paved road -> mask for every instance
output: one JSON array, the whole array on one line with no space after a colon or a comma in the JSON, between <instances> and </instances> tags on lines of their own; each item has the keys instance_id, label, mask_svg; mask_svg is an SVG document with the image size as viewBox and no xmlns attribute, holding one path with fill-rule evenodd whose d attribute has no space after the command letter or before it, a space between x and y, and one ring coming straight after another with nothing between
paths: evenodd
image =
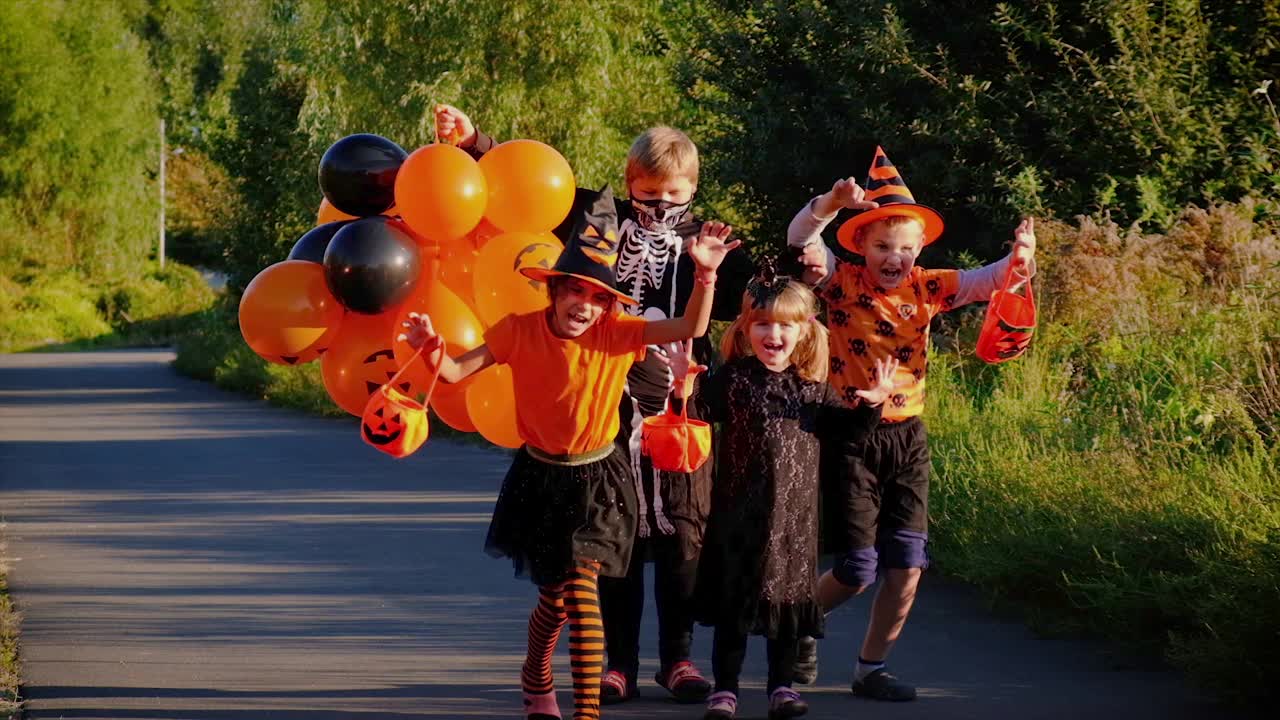
<instances>
[{"instance_id":1,"label":"paved road","mask_svg":"<svg viewBox=\"0 0 1280 720\"><path fill-rule=\"evenodd\" d=\"M23 644L30 719L359 720L437 717L518 718L517 675L533 588L480 550L489 512L508 459L500 452L435 440L405 462L387 459L360 443L354 425L271 408L175 375L167 351L128 351L80 354L0 356L0 509L13 566L11 585L25 616ZM969 591L928 576L916 612L894 659L900 673L921 683L920 700L890 706L851 698L845 684L867 611L866 600L835 614L823 648L821 684L805 694L813 704L812 718L1020 718L1196 718L1227 716L1169 672L1113 669L1102 650L1090 644L1038 639L1018 623L991 617ZM607 718L700 718L700 708L667 703L652 682L642 682L642 699L605 713ZM752 642L742 718L764 718L762 643ZM647 619L644 675L652 677L655 633L651 614ZM696 652L707 670L710 632L699 630ZM561 650L558 677L567 680L567 659Z\"/></svg>"}]
</instances>

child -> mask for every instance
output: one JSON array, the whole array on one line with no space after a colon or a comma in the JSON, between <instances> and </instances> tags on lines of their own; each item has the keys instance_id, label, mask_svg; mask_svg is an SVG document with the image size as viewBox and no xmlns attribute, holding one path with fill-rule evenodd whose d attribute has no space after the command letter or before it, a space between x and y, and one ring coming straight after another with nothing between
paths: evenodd
<instances>
[{"instance_id":1,"label":"child","mask_svg":"<svg viewBox=\"0 0 1280 720\"><path fill-rule=\"evenodd\" d=\"M914 264L921 251L941 234L944 224L938 212L917 203L883 150L878 147L864 191L850 179L837 181L831 191L812 200L794 218L787 233L789 246L803 247L804 281L819 287L827 305L832 338L831 383L839 395L850 399L875 379L871 357L889 353L900 361L899 386L884 409L883 419L851 463L824 455L824 480L835 484L837 497L827 506L829 526L842 531L848 553L819 580L819 598L827 612L866 589L884 568L884 581L876 596L852 682L853 694L883 700L914 700L916 690L885 670L884 661L906 622L926 558L930 456L922 420L930 320L937 314L972 302L989 300L1011 264L1029 273L1036 243L1031 219L1018 225L1012 256L975 271L925 270ZM842 207L862 210L838 230L838 241L846 249L863 256L866 264L838 263L819 235ZM816 675L816 647L812 640L803 640L797 671L810 683Z\"/></svg>"},{"instance_id":2,"label":"child","mask_svg":"<svg viewBox=\"0 0 1280 720\"><path fill-rule=\"evenodd\" d=\"M511 557L518 573L528 573L540 590L540 600L530 619L528 653L522 673L526 717L544 720L560 717L552 683L551 658L562 626L569 620L575 718L597 718L603 646L596 577L625 575L631 555L637 511L629 464L614 439L618 431L617 407L627 371L648 345L701 336L707 329L717 268L738 242L726 242L730 229L719 223L706 223L688 251L698 270L686 315L654 322L615 312L615 304L635 302L616 288L614 273L618 241L613 195L606 187L576 220L574 234L552 269L523 268L525 276L547 282L552 303L548 310L508 316L486 331L484 344L453 359L441 354L440 378L453 384L496 363L508 363L514 376L517 426L524 443L504 480L485 544L490 555ZM412 315L405 338L416 347L439 345L428 318Z\"/></svg>"},{"instance_id":3,"label":"child","mask_svg":"<svg viewBox=\"0 0 1280 720\"><path fill-rule=\"evenodd\" d=\"M691 599L710 497L711 462L690 475L656 472L640 450L642 420L662 412L673 378L666 364L667 348L654 347L629 371L620 408L619 442L630 461L641 508L632 565L624 578L604 578L600 584L609 668L602 685L604 703L620 703L638 695L639 635L644 603L644 560L651 556L654 562L654 594L658 618L660 668L654 680L681 702L702 702L711 688L690 660L693 621ZM699 164L696 147L684 133L669 127L654 127L643 132L630 147L625 172L629 200L618 202L620 249L617 267L618 280L637 303L625 309L630 314L656 320L684 314L693 285L695 266L687 251L702 224L689 210L697 188ZM745 250L728 253L719 273L721 291L715 294L711 319L729 321L736 317L738 302L754 270ZM463 112L446 105L437 110L437 131L444 137L460 134L459 145L478 158L494 146L493 140L475 128ZM708 338L694 340L694 357L704 365L713 362L714 351ZM570 228L564 223L555 233L564 240ZM576 208L589 191L579 190Z\"/></svg>"},{"instance_id":4,"label":"child","mask_svg":"<svg viewBox=\"0 0 1280 720\"><path fill-rule=\"evenodd\" d=\"M770 719L803 716L808 707L790 687L798 636L822 634L823 614L816 598L819 444L849 451L880 419L879 405L891 394L897 361L877 362L878 375L868 390L857 390L849 407L826 383L828 368L827 331L815 318L815 296L801 282L764 276L743 297L740 314L722 338L725 363L694 393L692 402L707 420L721 422L720 459L712 490L712 508L697 580L698 620L714 627L713 667L716 692L709 697L705 719L734 718L748 633L768 637ZM672 363L676 377L683 377L689 360L678 357ZM685 395L685 382L676 393Z\"/></svg>"}]
</instances>

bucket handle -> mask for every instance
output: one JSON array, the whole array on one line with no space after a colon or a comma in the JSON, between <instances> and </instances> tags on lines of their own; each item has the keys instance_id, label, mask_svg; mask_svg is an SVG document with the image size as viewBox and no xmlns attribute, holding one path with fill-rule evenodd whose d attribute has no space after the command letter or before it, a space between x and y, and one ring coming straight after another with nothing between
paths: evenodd
<instances>
[{"instance_id":1,"label":"bucket handle","mask_svg":"<svg viewBox=\"0 0 1280 720\"><path fill-rule=\"evenodd\" d=\"M1013 263L1011 262L1006 271L1001 293L1009 293L1013 282L1015 275L1020 276L1025 279L1026 296L1029 301L1034 303L1032 276L1022 274L1016 271Z\"/></svg>"},{"instance_id":2,"label":"bucket handle","mask_svg":"<svg viewBox=\"0 0 1280 720\"><path fill-rule=\"evenodd\" d=\"M440 355L435 364L435 369L432 379L422 403L425 409L433 394L439 378L443 359L447 344L442 336L438 336L440 341L439 349ZM410 358L382 387L393 386L404 372L422 355L425 345L418 348Z\"/></svg>"}]
</instances>

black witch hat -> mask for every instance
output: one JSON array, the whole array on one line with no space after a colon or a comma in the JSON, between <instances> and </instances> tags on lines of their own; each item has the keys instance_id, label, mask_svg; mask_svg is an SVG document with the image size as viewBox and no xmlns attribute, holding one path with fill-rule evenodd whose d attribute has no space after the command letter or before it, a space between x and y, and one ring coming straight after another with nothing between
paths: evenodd
<instances>
[{"instance_id":1,"label":"black witch hat","mask_svg":"<svg viewBox=\"0 0 1280 720\"><path fill-rule=\"evenodd\" d=\"M617 289L615 269L620 247L616 204L610 186L606 185L592 197L590 193L574 221L573 231L553 268L529 267L521 268L520 272L531 279L544 282L551 276L570 276L595 284L612 293L622 302L636 305L636 300Z\"/></svg>"}]
</instances>

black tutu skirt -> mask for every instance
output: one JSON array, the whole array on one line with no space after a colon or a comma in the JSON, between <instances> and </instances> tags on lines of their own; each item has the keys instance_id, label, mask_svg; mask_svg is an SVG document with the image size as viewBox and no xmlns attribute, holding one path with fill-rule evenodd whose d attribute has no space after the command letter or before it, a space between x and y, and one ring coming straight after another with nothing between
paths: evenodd
<instances>
[{"instance_id":1,"label":"black tutu skirt","mask_svg":"<svg viewBox=\"0 0 1280 720\"><path fill-rule=\"evenodd\" d=\"M573 570L586 562L598 563L601 576L625 577L636 532L637 504L629 463L622 451L615 446L613 452L601 460L574 467L544 462L532 456L526 448L520 448L507 474L494 509L485 545L486 552L495 557L510 557L517 576L526 576L539 586L555 585L568 580Z\"/></svg>"}]
</instances>

